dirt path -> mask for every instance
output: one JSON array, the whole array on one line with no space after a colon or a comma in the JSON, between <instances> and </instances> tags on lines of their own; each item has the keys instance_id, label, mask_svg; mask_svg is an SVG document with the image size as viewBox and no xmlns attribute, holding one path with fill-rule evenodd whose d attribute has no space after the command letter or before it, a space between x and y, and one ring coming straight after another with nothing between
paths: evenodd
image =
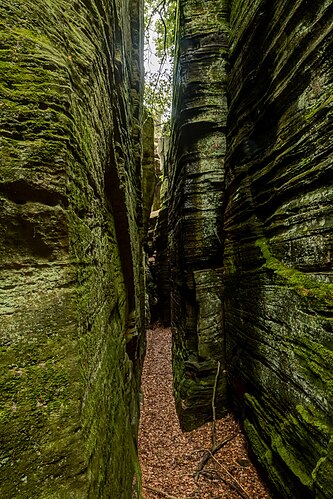
<instances>
[{"instance_id":1,"label":"dirt path","mask_svg":"<svg viewBox=\"0 0 333 499\"><path fill-rule=\"evenodd\" d=\"M159 326L155 326L147 332L148 345L143 375L143 403L141 409L141 420L139 436L139 453L143 476L143 499L157 499L165 497L171 499L239 499L240 497L254 499L271 499L272 497L258 475L247 454L245 439L232 415L227 416L224 420L217 422L217 441L219 442L231 435L238 434L214 456L216 460L211 459L196 483L193 477L205 449L211 448L211 426L208 424L192 432L184 434L180 431L172 397L171 340L171 330Z\"/></svg>"}]
</instances>

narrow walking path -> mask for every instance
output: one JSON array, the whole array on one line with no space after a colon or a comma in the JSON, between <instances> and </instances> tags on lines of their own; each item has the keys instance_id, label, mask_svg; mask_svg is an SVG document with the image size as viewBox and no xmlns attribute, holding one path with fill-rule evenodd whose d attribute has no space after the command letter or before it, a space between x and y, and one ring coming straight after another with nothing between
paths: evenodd
<instances>
[{"instance_id":1,"label":"narrow walking path","mask_svg":"<svg viewBox=\"0 0 333 499\"><path fill-rule=\"evenodd\" d=\"M260 478L247 453L245 439L234 417L230 415L217 423L217 439L218 443L236 434L204 467L197 481L193 477L205 451L211 448L211 425L208 424L192 432L183 434L179 428L172 393L171 342L171 329L155 325L147 334L147 352L143 375L143 398L139 436L139 454L143 477L143 499L218 499L222 498L231 499L247 498L254 499L271 499L272 497Z\"/></svg>"}]
</instances>

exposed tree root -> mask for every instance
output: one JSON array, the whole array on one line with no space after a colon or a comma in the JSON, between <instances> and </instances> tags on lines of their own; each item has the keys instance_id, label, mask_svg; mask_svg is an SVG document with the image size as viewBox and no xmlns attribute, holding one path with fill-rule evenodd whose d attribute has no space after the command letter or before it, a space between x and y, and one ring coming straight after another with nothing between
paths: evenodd
<instances>
[{"instance_id":1,"label":"exposed tree root","mask_svg":"<svg viewBox=\"0 0 333 499\"><path fill-rule=\"evenodd\" d=\"M216 434L216 406L215 404L217 385L220 372L220 362L218 362L213 391L212 400L212 412L213 416L212 429L212 448L205 451L199 463L196 471L194 475L195 481L198 481L200 474L206 474L203 469L207 463L211 458L215 460L223 470L229 477L229 480L227 480L219 473L215 470L216 475L225 483L230 486L240 494L243 499L249 499L249 497L245 491L237 481L221 463L213 456L217 452L229 442L237 436L237 434L230 435L217 445Z\"/></svg>"},{"instance_id":2,"label":"exposed tree root","mask_svg":"<svg viewBox=\"0 0 333 499\"><path fill-rule=\"evenodd\" d=\"M220 372L220 366L221 364L219 360L217 363L217 369L214 384L212 399L212 413L213 417L212 428L212 449L213 449L217 446L216 442L216 393L218 380Z\"/></svg>"},{"instance_id":3,"label":"exposed tree root","mask_svg":"<svg viewBox=\"0 0 333 499\"><path fill-rule=\"evenodd\" d=\"M216 406L216 443L214 449L212 436L213 428L212 423L204 425L193 432L185 433L181 432L172 397L171 344L171 331L157 326L147 332L148 347L143 376L143 389L146 400L141 415L139 446L143 477L143 484L147 485L143 490L143 498L164 499L246 499L245 495L234 489L235 483L221 467L211 458L212 453L244 488L251 499L257 497L264 499L271 499L271 493L260 483L246 451L246 443L236 419L230 414L218 421L218 402L219 386L223 370L223 361L218 372L217 359L212 373L209 399L212 414L212 405ZM195 474L199 464L199 481L195 481ZM244 459L249 464L245 468L239 463Z\"/></svg>"}]
</instances>

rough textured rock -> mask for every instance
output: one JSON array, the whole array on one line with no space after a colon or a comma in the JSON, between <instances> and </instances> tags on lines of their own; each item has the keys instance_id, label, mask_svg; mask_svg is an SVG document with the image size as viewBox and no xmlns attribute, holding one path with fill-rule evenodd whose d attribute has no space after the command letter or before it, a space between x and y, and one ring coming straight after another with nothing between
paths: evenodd
<instances>
[{"instance_id":1,"label":"rough textured rock","mask_svg":"<svg viewBox=\"0 0 333 499\"><path fill-rule=\"evenodd\" d=\"M228 28L222 2L179 0L179 36L176 60L173 130L170 160L171 197L169 213L172 290L172 321L174 340L174 371L176 400L183 429L191 428L209 416L212 370L208 363L220 359L227 372L230 397L240 412L252 447L271 482L283 497L333 498L333 414L333 351L332 332L333 304L332 246L333 239L332 94L332 44L333 2L281 1L229 1ZM230 48L227 56L226 32L230 33ZM226 78L228 89L228 111L225 96ZM225 70L226 57L229 62L228 76ZM226 115L227 150L225 144Z\"/></svg>"},{"instance_id":2,"label":"rough textured rock","mask_svg":"<svg viewBox=\"0 0 333 499\"><path fill-rule=\"evenodd\" d=\"M332 235L333 231L332 102L333 81L332 76L333 57L332 44L333 1L310 3L300 0L293 2L244 1L231 3L231 33L228 132L228 148L226 168L225 250L225 308L229 371L234 396L242 407L246 430L253 448L269 477L284 497L306 497L329 498L333 496L332 444L333 360L332 324L333 312Z\"/></svg>"},{"instance_id":3,"label":"rough textured rock","mask_svg":"<svg viewBox=\"0 0 333 499\"><path fill-rule=\"evenodd\" d=\"M143 221L145 238L144 245L146 255L145 270L146 313L146 326L158 319L156 312L156 296L154 276L154 232L151 221L150 214L153 203L157 180L155 164L155 151L154 128L154 121L149 115L145 113L142 131L143 146L142 169L143 176L142 180L143 200Z\"/></svg>"},{"instance_id":4,"label":"rough textured rock","mask_svg":"<svg viewBox=\"0 0 333 499\"><path fill-rule=\"evenodd\" d=\"M141 118L141 2L134 0L118 2L71 0L2 0L0 7L1 66L0 79L1 108L0 123L1 146L0 167L0 250L1 420L0 497L23 499L131 497L133 473L137 472L136 437L138 414L137 394L143 345L140 339L144 312L141 196L139 127Z\"/></svg>"},{"instance_id":5,"label":"rough textured rock","mask_svg":"<svg viewBox=\"0 0 333 499\"><path fill-rule=\"evenodd\" d=\"M221 321L213 325L208 315L208 306L214 311L220 307L222 297L212 290L221 288L221 278L222 250L221 241L224 170L224 158L226 146L225 126L227 114L226 85L226 55L227 49L226 2L190 0L180 0L178 11L178 35L175 76L173 129L171 142L169 180L170 184L169 223L170 228L169 247L172 286L171 295L172 325L174 341L174 371L176 404L182 428L188 430L210 419L212 414L211 403L218 361L223 362L224 341ZM217 393L219 415L223 409L226 394L224 368L222 364ZM208 304L202 290L204 281L211 290Z\"/></svg>"},{"instance_id":6,"label":"rough textured rock","mask_svg":"<svg viewBox=\"0 0 333 499\"><path fill-rule=\"evenodd\" d=\"M142 162L143 180L143 197L144 201L143 208L144 232L148 234L148 229L150 213L154 198L156 183L155 153L154 136L154 120L148 115L144 117L143 126L143 158Z\"/></svg>"},{"instance_id":7,"label":"rough textured rock","mask_svg":"<svg viewBox=\"0 0 333 499\"><path fill-rule=\"evenodd\" d=\"M240 410L252 448L281 497L333 498L333 413L333 356L332 327L333 309L332 240L333 229L332 104L332 44L333 2L277 1L230 0L227 27L222 2L179 0L179 36L176 61L173 130L170 160L171 198L169 210L172 293L172 321L174 340L174 377L177 406L183 429L199 425L209 414L213 371L208 364L222 358L226 343L224 366L228 373L230 399ZM230 33L229 69L226 77L226 32ZM228 89L228 111L225 96L226 78Z\"/></svg>"},{"instance_id":8,"label":"rough textured rock","mask_svg":"<svg viewBox=\"0 0 333 499\"><path fill-rule=\"evenodd\" d=\"M171 319L170 300L171 289L169 257L168 250L168 204L163 202L161 208L159 211L158 221L156 231L155 245L156 251L156 263L155 267L156 283L157 305L159 318L164 326L170 326Z\"/></svg>"}]
</instances>

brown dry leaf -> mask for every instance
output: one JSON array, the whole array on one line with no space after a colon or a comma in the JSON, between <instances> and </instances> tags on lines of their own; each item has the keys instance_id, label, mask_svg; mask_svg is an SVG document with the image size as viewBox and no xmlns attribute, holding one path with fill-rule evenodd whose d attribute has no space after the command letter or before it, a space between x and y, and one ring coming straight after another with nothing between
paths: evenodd
<instances>
[{"instance_id":1,"label":"brown dry leaf","mask_svg":"<svg viewBox=\"0 0 333 499\"><path fill-rule=\"evenodd\" d=\"M211 448L211 425L207 424L189 433L182 433L179 427L172 392L171 339L171 329L156 325L147 331L147 352L142 379L143 401L141 405L141 416L139 436L139 457L142 469L143 481L143 499L160 499L171 497L179 499L239 499L243 493L252 499L269 499L273 497L261 479L247 452L246 440L234 416L230 414L222 420L216 422L217 444L232 434L238 434L209 460L196 483L194 476L204 452ZM236 484L240 487L238 491L234 488Z\"/></svg>"}]
</instances>

